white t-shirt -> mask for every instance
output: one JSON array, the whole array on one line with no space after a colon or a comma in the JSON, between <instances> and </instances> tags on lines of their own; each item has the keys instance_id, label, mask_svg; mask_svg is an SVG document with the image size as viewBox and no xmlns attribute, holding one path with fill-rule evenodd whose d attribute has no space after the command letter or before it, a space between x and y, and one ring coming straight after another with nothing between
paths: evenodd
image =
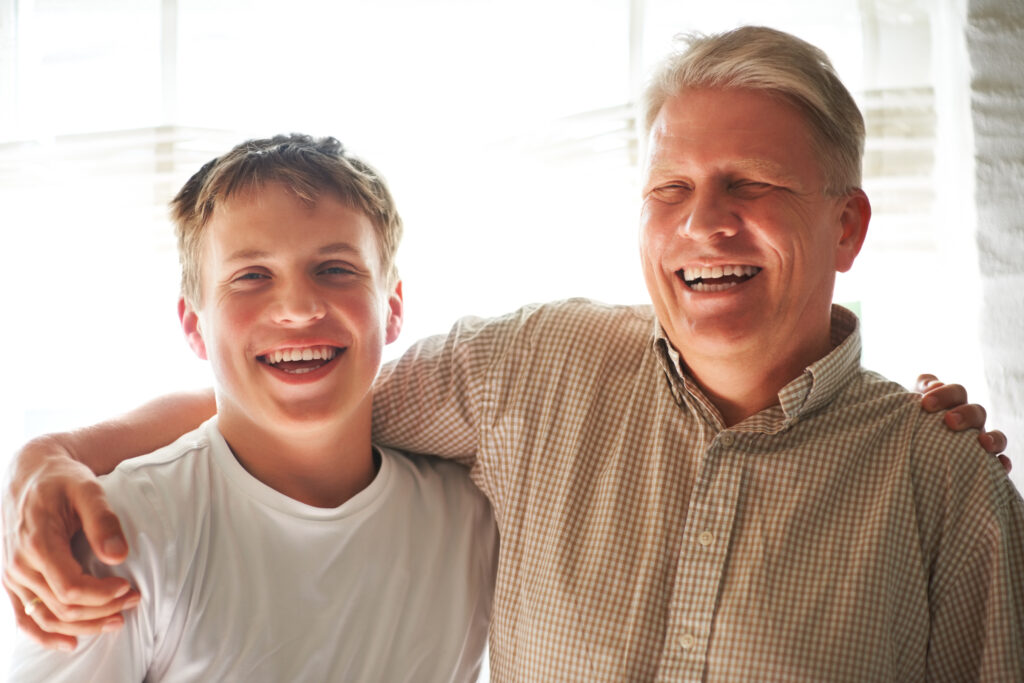
<instances>
[{"instance_id":1,"label":"white t-shirt","mask_svg":"<svg viewBox=\"0 0 1024 683\"><path fill-rule=\"evenodd\" d=\"M120 517L131 549L128 561L111 569L95 560L80 537L76 550L94 573L124 575L142 592L140 607L126 613L126 627L116 634L82 639L72 654L42 649L23 636L14 656L12 680L21 681L376 681L459 681L476 679L486 642L497 554L497 534L488 502L470 481L466 470L455 464L381 449L381 468L370 486L336 509L313 508L281 494L249 475L235 459L216 427L216 417L173 444L151 454L125 462L102 480L111 504Z\"/></svg>"}]
</instances>

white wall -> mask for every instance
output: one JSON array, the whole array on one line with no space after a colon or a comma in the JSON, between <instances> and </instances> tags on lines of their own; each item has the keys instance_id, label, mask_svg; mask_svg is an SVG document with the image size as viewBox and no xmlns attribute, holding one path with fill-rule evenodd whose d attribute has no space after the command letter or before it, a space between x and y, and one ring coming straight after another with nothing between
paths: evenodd
<instances>
[{"instance_id":1,"label":"white wall","mask_svg":"<svg viewBox=\"0 0 1024 683\"><path fill-rule=\"evenodd\" d=\"M1012 474L1019 489L1024 490L1024 396L1024 3L1017 0L969 0L964 31L972 69L971 88L971 108L975 146L975 199L978 225L977 240L983 292L982 317L983 350L986 374L991 394L991 423L1003 429L1011 439L1011 456L1016 453L1016 471Z\"/></svg>"}]
</instances>

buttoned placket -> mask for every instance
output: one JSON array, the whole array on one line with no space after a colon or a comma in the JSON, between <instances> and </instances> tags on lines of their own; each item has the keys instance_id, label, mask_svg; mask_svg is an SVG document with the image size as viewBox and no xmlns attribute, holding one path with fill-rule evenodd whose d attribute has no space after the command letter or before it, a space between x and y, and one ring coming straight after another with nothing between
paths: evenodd
<instances>
[{"instance_id":1,"label":"buttoned placket","mask_svg":"<svg viewBox=\"0 0 1024 683\"><path fill-rule=\"evenodd\" d=\"M701 681L706 667L715 608L724 577L724 569L739 498L743 463L742 434L722 428L720 419L709 404L688 391L681 372L681 362L673 348L663 339L663 345L658 350L671 392L679 408L690 413L697 422L703 424L705 434L714 434L701 456L689 501L671 601L669 622L657 680L672 681ZM697 453L683 453L682 457L694 457Z\"/></svg>"},{"instance_id":2,"label":"buttoned placket","mask_svg":"<svg viewBox=\"0 0 1024 683\"><path fill-rule=\"evenodd\" d=\"M715 607L722 584L728 548L739 499L743 461L740 435L727 430L718 433L704 452L691 494L671 603L671 611L666 644L659 680L701 680L706 667Z\"/></svg>"}]
</instances>

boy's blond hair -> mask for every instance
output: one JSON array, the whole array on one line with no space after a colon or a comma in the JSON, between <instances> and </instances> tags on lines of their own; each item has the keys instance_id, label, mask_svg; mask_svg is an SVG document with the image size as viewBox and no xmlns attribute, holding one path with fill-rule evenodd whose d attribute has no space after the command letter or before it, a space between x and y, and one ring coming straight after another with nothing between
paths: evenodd
<instances>
[{"instance_id":1,"label":"boy's blond hair","mask_svg":"<svg viewBox=\"0 0 1024 683\"><path fill-rule=\"evenodd\" d=\"M364 213L374 226L380 251L381 265L389 288L399 280L394 258L402 233L402 223L389 190L378 172L360 159L347 153L339 141L331 137L315 138L301 133L247 141L207 163L189 179L170 203L182 271L181 292L188 302L198 308L201 303L200 267L203 235L216 206L234 195L259 189L271 182L282 184L303 201L313 206L322 193L330 193L345 204Z\"/></svg>"}]
</instances>

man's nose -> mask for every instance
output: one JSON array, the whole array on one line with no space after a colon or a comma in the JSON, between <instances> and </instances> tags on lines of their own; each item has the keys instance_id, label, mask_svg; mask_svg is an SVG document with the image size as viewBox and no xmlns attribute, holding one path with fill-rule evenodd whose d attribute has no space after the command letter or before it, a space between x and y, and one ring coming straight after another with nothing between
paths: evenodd
<instances>
[{"instance_id":1,"label":"man's nose","mask_svg":"<svg viewBox=\"0 0 1024 683\"><path fill-rule=\"evenodd\" d=\"M683 216L679 226L679 234L697 240L712 240L733 236L738 231L741 220L726 192L711 188L704 188L694 192L688 212Z\"/></svg>"},{"instance_id":2,"label":"man's nose","mask_svg":"<svg viewBox=\"0 0 1024 683\"><path fill-rule=\"evenodd\" d=\"M279 285L273 311L274 321L280 324L302 324L321 319L325 315L326 307L321 294L312 283L304 282L287 282Z\"/></svg>"}]
</instances>

